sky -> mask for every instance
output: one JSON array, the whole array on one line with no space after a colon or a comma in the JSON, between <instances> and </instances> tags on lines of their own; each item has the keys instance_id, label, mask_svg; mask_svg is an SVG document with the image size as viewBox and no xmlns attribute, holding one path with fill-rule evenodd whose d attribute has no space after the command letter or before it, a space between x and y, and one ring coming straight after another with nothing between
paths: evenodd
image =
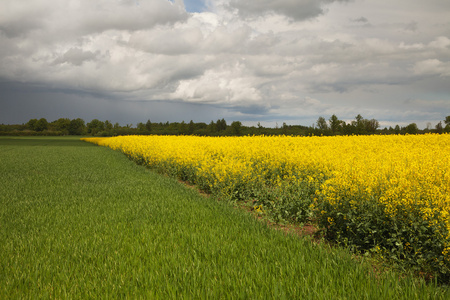
<instances>
[{"instance_id":1,"label":"sky","mask_svg":"<svg viewBox=\"0 0 450 300\"><path fill-rule=\"evenodd\" d=\"M96 119L135 125L149 119L153 122L206 122L224 118L229 122L239 120L245 125L275 126L283 124L312 126L320 116L329 119L334 113L339 119L349 122L359 114L368 119L378 119L382 128L415 123L421 128L433 126L450 114L450 1L446 0L211 0L70 0L62 1L40 0L1 0L0 8L0 124L22 124L33 118L46 118L49 122L61 118L82 118L87 122Z\"/></svg>"}]
</instances>

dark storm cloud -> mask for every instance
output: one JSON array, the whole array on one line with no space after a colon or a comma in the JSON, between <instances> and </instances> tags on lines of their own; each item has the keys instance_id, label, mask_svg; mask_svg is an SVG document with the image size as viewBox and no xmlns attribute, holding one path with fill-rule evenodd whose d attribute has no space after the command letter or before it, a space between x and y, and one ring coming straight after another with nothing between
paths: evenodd
<instances>
[{"instance_id":1,"label":"dark storm cloud","mask_svg":"<svg viewBox=\"0 0 450 300\"><path fill-rule=\"evenodd\" d=\"M119 95L113 96L109 94L82 92L74 90L56 89L45 86L2 81L0 85L0 124L18 124L25 123L34 118L46 118L48 122L62 118L81 118L88 122L94 119L107 120L118 122L122 125L129 124L135 125L139 122L144 122L149 119L153 122L177 122L194 120L207 123L223 117L223 109L214 106L176 101L148 101L126 100Z\"/></svg>"}]
</instances>

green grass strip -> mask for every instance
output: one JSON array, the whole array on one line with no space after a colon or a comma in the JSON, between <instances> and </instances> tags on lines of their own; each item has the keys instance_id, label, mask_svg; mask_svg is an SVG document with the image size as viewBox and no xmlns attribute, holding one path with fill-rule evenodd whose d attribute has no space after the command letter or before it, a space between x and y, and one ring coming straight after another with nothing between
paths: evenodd
<instances>
[{"instance_id":1,"label":"green grass strip","mask_svg":"<svg viewBox=\"0 0 450 300\"><path fill-rule=\"evenodd\" d=\"M271 229L251 216L224 203L218 203L202 196L173 179L161 176L129 160L121 153L71 138L0 138L0 299L73 298L78 299L103 298L202 299L284 299L449 299L450 293L447 289L389 272L375 278L370 266L356 262L345 250L333 249Z\"/></svg>"}]
</instances>

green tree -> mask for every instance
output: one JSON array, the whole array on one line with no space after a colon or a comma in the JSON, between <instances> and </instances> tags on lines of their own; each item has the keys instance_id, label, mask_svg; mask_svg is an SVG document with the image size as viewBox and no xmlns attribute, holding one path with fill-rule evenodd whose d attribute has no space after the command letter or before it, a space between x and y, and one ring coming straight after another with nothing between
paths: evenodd
<instances>
[{"instance_id":1,"label":"green tree","mask_svg":"<svg viewBox=\"0 0 450 300\"><path fill-rule=\"evenodd\" d=\"M139 132L143 132L146 131L146 127L144 123L140 122L137 124L137 128Z\"/></svg>"},{"instance_id":2,"label":"green tree","mask_svg":"<svg viewBox=\"0 0 450 300\"><path fill-rule=\"evenodd\" d=\"M241 133L242 127L242 123L239 121L233 121L231 124L232 131L233 135L235 135L239 136Z\"/></svg>"},{"instance_id":3,"label":"green tree","mask_svg":"<svg viewBox=\"0 0 450 300\"><path fill-rule=\"evenodd\" d=\"M376 133L376 131L379 127L379 122L375 119L367 120L365 119L364 121L365 125L365 129L367 133L371 133L372 134Z\"/></svg>"},{"instance_id":4,"label":"green tree","mask_svg":"<svg viewBox=\"0 0 450 300\"><path fill-rule=\"evenodd\" d=\"M212 119L207 128L207 129L210 133L214 133L217 132L217 126L213 120Z\"/></svg>"},{"instance_id":5,"label":"green tree","mask_svg":"<svg viewBox=\"0 0 450 300\"><path fill-rule=\"evenodd\" d=\"M194 134L195 128L195 122L194 124L193 120L190 120L189 124L188 125L187 134L190 135Z\"/></svg>"},{"instance_id":6,"label":"green tree","mask_svg":"<svg viewBox=\"0 0 450 300\"><path fill-rule=\"evenodd\" d=\"M444 121L444 122L446 125L443 131L447 132L448 134L450 131L450 116L447 116Z\"/></svg>"},{"instance_id":7,"label":"green tree","mask_svg":"<svg viewBox=\"0 0 450 300\"><path fill-rule=\"evenodd\" d=\"M178 133L182 135L186 135L188 130L187 124L186 124L184 120L179 124L178 129Z\"/></svg>"},{"instance_id":8,"label":"green tree","mask_svg":"<svg viewBox=\"0 0 450 300\"><path fill-rule=\"evenodd\" d=\"M70 119L66 118L59 118L59 119L53 122L56 130L64 132L66 134L68 134L69 133Z\"/></svg>"},{"instance_id":9,"label":"green tree","mask_svg":"<svg viewBox=\"0 0 450 300\"><path fill-rule=\"evenodd\" d=\"M227 124L224 118L220 119L222 120L217 120L216 124L217 130L218 132L223 131L227 129Z\"/></svg>"},{"instance_id":10,"label":"green tree","mask_svg":"<svg viewBox=\"0 0 450 300\"><path fill-rule=\"evenodd\" d=\"M344 134L349 135L354 134L356 131L356 127L352 124L353 122L348 123L344 122L342 122L342 130Z\"/></svg>"},{"instance_id":11,"label":"green tree","mask_svg":"<svg viewBox=\"0 0 450 300\"><path fill-rule=\"evenodd\" d=\"M152 124L150 120L151 119L148 119L145 125L147 131L150 131L148 132L152 131Z\"/></svg>"},{"instance_id":12,"label":"green tree","mask_svg":"<svg viewBox=\"0 0 450 300\"><path fill-rule=\"evenodd\" d=\"M324 117L320 116L317 121L316 124L318 128L319 129L323 131L328 130L328 126L326 121Z\"/></svg>"},{"instance_id":13,"label":"green tree","mask_svg":"<svg viewBox=\"0 0 450 300\"><path fill-rule=\"evenodd\" d=\"M108 120L107 119L104 123L104 126L105 130L110 131L112 131L113 127L112 123Z\"/></svg>"},{"instance_id":14,"label":"green tree","mask_svg":"<svg viewBox=\"0 0 450 300\"><path fill-rule=\"evenodd\" d=\"M97 119L93 119L91 122L87 123L87 130L89 134L94 135L102 131L104 131L105 127L105 123Z\"/></svg>"},{"instance_id":15,"label":"green tree","mask_svg":"<svg viewBox=\"0 0 450 300\"><path fill-rule=\"evenodd\" d=\"M31 119L27 122L26 127L30 130L31 130L35 131L36 129L36 124L38 120L36 119Z\"/></svg>"},{"instance_id":16,"label":"green tree","mask_svg":"<svg viewBox=\"0 0 450 300\"><path fill-rule=\"evenodd\" d=\"M282 129L282 133L283 135L287 135L288 130L288 126L284 121L281 128Z\"/></svg>"},{"instance_id":17,"label":"green tree","mask_svg":"<svg viewBox=\"0 0 450 300\"><path fill-rule=\"evenodd\" d=\"M72 135L81 135L85 134L86 126L85 127L85 122L83 119L79 118L75 119L73 119L70 121L69 130L69 134Z\"/></svg>"},{"instance_id":18,"label":"green tree","mask_svg":"<svg viewBox=\"0 0 450 300\"><path fill-rule=\"evenodd\" d=\"M341 130L342 128L342 123L344 123L340 120L338 118L334 113L330 118L329 120L330 128L333 134L335 134Z\"/></svg>"},{"instance_id":19,"label":"green tree","mask_svg":"<svg viewBox=\"0 0 450 300\"><path fill-rule=\"evenodd\" d=\"M435 127L436 133L437 133L441 134L443 131L443 126L441 120Z\"/></svg>"},{"instance_id":20,"label":"green tree","mask_svg":"<svg viewBox=\"0 0 450 300\"><path fill-rule=\"evenodd\" d=\"M446 125L450 125L450 115L446 117L444 121L444 122Z\"/></svg>"},{"instance_id":21,"label":"green tree","mask_svg":"<svg viewBox=\"0 0 450 300\"><path fill-rule=\"evenodd\" d=\"M406 128L406 133L411 134L417 134L419 130L416 123L412 123L407 126L406 126L405 130Z\"/></svg>"},{"instance_id":22,"label":"green tree","mask_svg":"<svg viewBox=\"0 0 450 300\"><path fill-rule=\"evenodd\" d=\"M362 134L366 133L365 128L366 127L365 125L364 118L359 114L355 117L355 121L351 123L355 128L356 133L358 134Z\"/></svg>"},{"instance_id":23,"label":"green tree","mask_svg":"<svg viewBox=\"0 0 450 300\"><path fill-rule=\"evenodd\" d=\"M35 124L35 131L43 131L48 129L48 123L46 119L44 118L42 118L38 120Z\"/></svg>"}]
</instances>

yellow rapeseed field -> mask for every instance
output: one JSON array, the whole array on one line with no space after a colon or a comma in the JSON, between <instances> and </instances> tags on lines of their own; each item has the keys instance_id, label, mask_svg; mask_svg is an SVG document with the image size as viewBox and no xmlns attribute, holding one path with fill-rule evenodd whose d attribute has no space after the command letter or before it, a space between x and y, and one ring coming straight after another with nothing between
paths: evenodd
<instances>
[{"instance_id":1,"label":"yellow rapeseed field","mask_svg":"<svg viewBox=\"0 0 450 300\"><path fill-rule=\"evenodd\" d=\"M232 197L236 191L241 191L309 183L316 186L310 208L315 211L317 216L325 218L331 227L335 225L339 216L335 213L344 207L356 210L361 209L363 203L375 203L384 210L383 218L397 220L411 214L415 215L406 221L412 223L418 218L423 221L426 227L433 228L431 237L443 243L440 263L448 266L450 259L450 135L391 135L316 137L264 136L242 137L153 136L124 136L109 138L86 138L87 141L119 150L140 163L194 183L204 190ZM408 240L402 247L405 249L411 246L412 241ZM422 245L415 249L415 254L424 250ZM342 223L351 216L343 214Z\"/></svg>"}]
</instances>

